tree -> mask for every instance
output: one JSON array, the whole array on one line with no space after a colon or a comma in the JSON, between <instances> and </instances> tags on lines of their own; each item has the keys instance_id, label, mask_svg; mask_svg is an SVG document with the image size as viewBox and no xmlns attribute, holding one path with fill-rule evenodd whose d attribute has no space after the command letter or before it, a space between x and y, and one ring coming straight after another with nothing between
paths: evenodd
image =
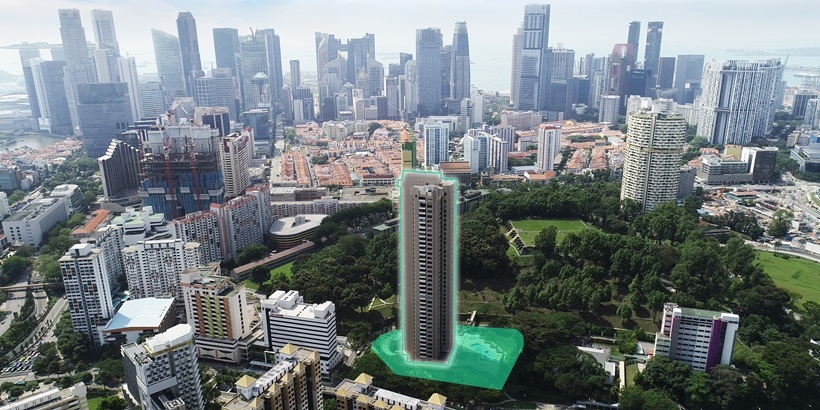
<instances>
[{"instance_id":1,"label":"tree","mask_svg":"<svg viewBox=\"0 0 820 410\"><path fill-rule=\"evenodd\" d=\"M621 318L623 323L631 319L633 313L632 309L628 304L624 303L624 304L620 305L617 310L616 312L617 316Z\"/></svg>"},{"instance_id":2,"label":"tree","mask_svg":"<svg viewBox=\"0 0 820 410\"><path fill-rule=\"evenodd\" d=\"M784 209L779 209L774 213L766 233L775 238L779 238L786 235L791 227L791 221L793 217L792 212Z\"/></svg>"},{"instance_id":3,"label":"tree","mask_svg":"<svg viewBox=\"0 0 820 410\"><path fill-rule=\"evenodd\" d=\"M381 125L379 123L375 122L370 122L367 127L368 131L368 135L372 137L373 133L380 128L381 128Z\"/></svg>"},{"instance_id":4,"label":"tree","mask_svg":"<svg viewBox=\"0 0 820 410\"><path fill-rule=\"evenodd\" d=\"M635 377L635 383L645 389L656 389L670 393L677 401L683 401L686 385L692 371L686 364L680 363L663 356L655 356L648 362L644 371Z\"/></svg>"},{"instance_id":5,"label":"tree","mask_svg":"<svg viewBox=\"0 0 820 410\"><path fill-rule=\"evenodd\" d=\"M270 269L262 265L254 267L251 271L251 280L257 284L261 284L267 281L271 278Z\"/></svg>"},{"instance_id":6,"label":"tree","mask_svg":"<svg viewBox=\"0 0 820 410\"><path fill-rule=\"evenodd\" d=\"M26 258L15 255L7 258L3 261L0 271L5 275L11 280L15 278L19 275L23 273L32 263Z\"/></svg>"},{"instance_id":7,"label":"tree","mask_svg":"<svg viewBox=\"0 0 820 410\"><path fill-rule=\"evenodd\" d=\"M17 249L15 253L15 255L20 257L27 258L31 257L33 254L33 250L30 246L24 245Z\"/></svg>"},{"instance_id":8,"label":"tree","mask_svg":"<svg viewBox=\"0 0 820 410\"><path fill-rule=\"evenodd\" d=\"M644 391L638 386L633 385L633 386L626 387L620 392L618 404L619 404L619 410L642 410L644 401L643 398Z\"/></svg>"},{"instance_id":9,"label":"tree","mask_svg":"<svg viewBox=\"0 0 820 410\"><path fill-rule=\"evenodd\" d=\"M128 403L123 399L117 396L110 396L105 398L100 402L99 407L100 410L124 410L128 408Z\"/></svg>"},{"instance_id":10,"label":"tree","mask_svg":"<svg viewBox=\"0 0 820 410\"><path fill-rule=\"evenodd\" d=\"M553 257L555 252L557 233L558 231L556 226L550 226L542 230L541 230L534 240L534 249L537 255L536 260L541 259L541 263L536 262L536 266L542 266L544 261Z\"/></svg>"},{"instance_id":11,"label":"tree","mask_svg":"<svg viewBox=\"0 0 820 410\"><path fill-rule=\"evenodd\" d=\"M8 196L8 201L10 206L11 205L24 199L27 193L24 191L19 190L15 190L12 194Z\"/></svg>"},{"instance_id":12,"label":"tree","mask_svg":"<svg viewBox=\"0 0 820 410\"><path fill-rule=\"evenodd\" d=\"M650 390L643 393L643 403L642 410L675 410L679 409L678 405L670 398L668 394L662 391L654 390Z\"/></svg>"},{"instance_id":13,"label":"tree","mask_svg":"<svg viewBox=\"0 0 820 410\"><path fill-rule=\"evenodd\" d=\"M251 244L239 250L236 257L237 263L241 265L254 261L258 260L262 258L268 254L268 249L262 244Z\"/></svg>"}]
</instances>

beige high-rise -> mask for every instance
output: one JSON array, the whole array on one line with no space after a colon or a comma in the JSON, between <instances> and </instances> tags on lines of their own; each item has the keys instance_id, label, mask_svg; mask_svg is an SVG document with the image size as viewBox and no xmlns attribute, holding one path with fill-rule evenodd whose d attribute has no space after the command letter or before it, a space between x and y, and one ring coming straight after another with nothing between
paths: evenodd
<instances>
[{"instance_id":1,"label":"beige high-rise","mask_svg":"<svg viewBox=\"0 0 820 410\"><path fill-rule=\"evenodd\" d=\"M447 361L454 344L455 333L454 300L455 286L456 206L457 194L455 182L442 179L440 174L404 171L400 180L401 198L400 232L401 238L402 305L404 349L411 361Z\"/></svg>"}]
</instances>

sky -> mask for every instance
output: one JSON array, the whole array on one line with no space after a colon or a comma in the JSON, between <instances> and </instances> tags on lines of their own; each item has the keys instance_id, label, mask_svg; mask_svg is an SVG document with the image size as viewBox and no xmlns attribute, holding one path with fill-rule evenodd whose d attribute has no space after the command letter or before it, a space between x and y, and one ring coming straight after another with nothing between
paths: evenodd
<instances>
[{"instance_id":1,"label":"sky","mask_svg":"<svg viewBox=\"0 0 820 410\"><path fill-rule=\"evenodd\" d=\"M93 41L90 13L92 9L112 9L121 53L136 57L139 74L156 72L150 29L155 28L177 35L176 18L179 11L191 11L196 19L203 67L207 73L214 61L212 27L234 27L244 36L252 29L274 28L281 39L283 70L288 72L288 60L300 59L302 72L316 71L314 33L318 31L333 33L340 39L360 37L367 33L375 34L377 59L386 66L398 61L398 52L415 53L415 29L430 27L442 28L445 44L451 44L455 21L465 21L469 32L472 84L484 90L509 91L512 36L522 22L524 5L533 1L509 0L414 0L400 2L392 0L22 0L0 0L0 46L28 41L60 43L58 8L79 8L88 40ZM576 58L590 52L600 56L610 53L614 44L626 42L629 21L642 21L639 61L643 59L647 21L664 21L661 55L706 54L707 59L724 59L732 57L725 49L771 49L820 46L813 36L802 34L799 26L811 31L816 25L817 0L592 0L562 0L551 2L549 44L576 50ZM0 50L0 69L19 75L22 71L17 50Z\"/></svg>"}]
</instances>

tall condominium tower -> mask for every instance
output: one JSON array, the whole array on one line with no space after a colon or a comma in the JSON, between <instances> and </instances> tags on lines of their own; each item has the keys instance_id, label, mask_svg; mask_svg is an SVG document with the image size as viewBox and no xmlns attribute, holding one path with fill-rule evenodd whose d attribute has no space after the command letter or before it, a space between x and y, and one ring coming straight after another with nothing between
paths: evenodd
<instances>
[{"instance_id":1,"label":"tall condominium tower","mask_svg":"<svg viewBox=\"0 0 820 410\"><path fill-rule=\"evenodd\" d=\"M448 161L449 151L449 133L453 131L451 123L445 123L439 122L434 124L425 124L423 127L423 133L425 153L424 158L424 165L428 168L439 163Z\"/></svg>"},{"instance_id":2,"label":"tall condominium tower","mask_svg":"<svg viewBox=\"0 0 820 410\"><path fill-rule=\"evenodd\" d=\"M203 264L222 261L221 244L219 229L218 217L213 212L207 211L198 211L173 220L174 239L180 239L184 242L196 242L200 243L200 259Z\"/></svg>"},{"instance_id":3,"label":"tall condominium tower","mask_svg":"<svg viewBox=\"0 0 820 410\"><path fill-rule=\"evenodd\" d=\"M123 197L134 196L139 186L139 162L140 154L139 150L123 141L115 139L110 142L105 154L97 159L100 171L104 197L111 202L116 202Z\"/></svg>"},{"instance_id":4,"label":"tall condominium tower","mask_svg":"<svg viewBox=\"0 0 820 410\"><path fill-rule=\"evenodd\" d=\"M402 285L402 319L400 324L403 334L404 351L412 361L428 361L447 362L454 346L455 332L456 256L455 252L456 236L456 207L457 183L452 180L444 180L440 174L405 171L399 181L401 202L400 215L400 241L402 259L400 268Z\"/></svg>"},{"instance_id":5,"label":"tall condominium tower","mask_svg":"<svg viewBox=\"0 0 820 410\"><path fill-rule=\"evenodd\" d=\"M171 103L174 99L186 96L185 77L179 41L177 37L160 30L152 29L152 36L158 75L164 91L166 105Z\"/></svg>"},{"instance_id":6,"label":"tall condominium tower","mask_svg":"<svg viewBox=\"0 0 820 410\"><path fill-rule=\"evenodd\" d=\"M141 344L134 343L123 345L121 349L126 382L123 394L132 407L138 406L143 409L203 409L204 405L196 352L195 334L191 324L179 324L158 335L148 338Z\"/></svg>"},{"instance_id":7,"label":"tall condominium tower","mask_svg":"<svg viewBox=\"0 0 820 410\"><path fill-rule=\"evenodd\" d=\"M202 70L197 31L196 26L196 21L190 12L180 12L177 19L177 23L184 78L185 78L186 96L193 96L193 79L201 75Z\"/></svg>"},{"instance_id":8,"label":"tall condominium tower","mask_svg":"<svg viewBox=\"0 0 820 410\"><path fill-rule=\"evenodd\" d=\"M416 85L418 101L418 115L424 117L440 114L442 105L442 80L441 76L442 36L440 29L436 28L429 28L416 30Z\"/></svg>"},{"instance_id":9,"label":"tall condominium tower","mask_svg":"<svg viewBox=\"0 0 820 410\"><path fill-rule=\"evenodd\" d=\"M660 331L656 333L655 348L656 355L665 356L669 358L686 364L696 371L707 371L717 365L730 365L732 356L735 339L739 324L739 316L735 314L722 312L680 307L670 302L664 308Z\"/></svg>"},{"instance_id":10,"label":"tall condominium tower","mask_svg":"<svg viewBox=\"0 0 820 410\"><path fill-rule=\"evenodd\" d=\"M470 70L469 43L468 34L465 22L457 22L455 26L455 31L453 36L450 90L450 97L459 100L466 98L470 98Z\"/></svg>"},{"instance_id":11,"label":"tall condominium tower","mask_svg":"<svg viewBox=\"0 0 820 410\"><path fill-rule=\"evenodd\" d=\"M546 171L553 171L555 163L555 158L561 151L560 143L561 131L561 127L554 125L540 125L538 130L536 166L539 170Z\"/></svg>"},{"instance_id":12,"label":"tall condominium tower","mask_svg":"<svg viewBox=\"0 0 820 410\"><path fill-rule=\"evenodd\" d=\"M511 102L517 109L518 105L518 100L521 75L521 57L523 38L523 28L519 28L516 34L513 35L512 56L511 83L511 95L510 93Z\"/></svg>"},{"instance_id":13,"label":"tall condominium tower","mask_svg":"<svg viewBox=\"0 0 820 410\"><path fill-rule=\"evenodd\" d=\"M682 153L682 148L685 143L685 135L686 123L683 117L666 113L639 112L629 115L626 147L621 190L621 199L632 199L640 204L644 212L650 211L656 206L662 203L676 200Z\"/></svg>"},{"instance_id":14,"label":"tall condominium tower","mask_svg":"<svg viewBox=\"0 0 820 410\"><path fill-rule=\"evenodd\" d=\"M219 148L225 191L225 199L234 198L244 194L246 188L250 186L249 167L253 149L250 132L244 131L240 133L234 133L221 138Z\"/></svg>"},{"instance_id":15,"label":"tall condominium tower","mask_svg":"<svg viewBox=\"0 0 820 410\"><path fill-rule=\"evenodd\" d=\"M546 110L548 104L549 84L549 69L548 42L550 6L545 4L530 4L525 6L524 20L522 26L523 30L521 44L520 80L518 86L518 96L514 98L517 110Z\"/></svg>"},{"instance_id":16,"label":"tall condominium tower","mask_svg":"<svg viewBox=\"0 0 820 410\"><path fill-rule=\"evenodd\" d=\"M641 27L641 21L632 21L629 25L628 38L627 43L632 45L635 51L636 55L639 48L639 42Z\"/></svg>"},{"instance_id":17,"label":"tall condominium tower","mask_svg":"<svg viewBox=\"0 0 820 410\"><path fill-rule=\"evenodd\" d=\"M780 60L770 59L756 62L731 60L727 61L712 61L707 64L704 72L697 135L707 137L712 144L748 144L753 137L763 136L771 130L776 107L781 103L778 97L778 91L784 67Z\"/></svg>"},{"instance_id":18,"label":"tall condominium tower","mask_svg":"<svg viewBox=\"0 0 820 410\"><path fill-rule=\"evenodd\" d=\"M66 64L64 71L64 81L71 120L75 133L80 133L77 111L78 100L77 91L77 85L96 81L96 73L90 57L84 29L81 21L79 9L59 9L60 29L64 56Z\"/></svg>"},{"instance_id":19,"label":"tall condominium tower","mask_svg":"<svg viewBox=\"0 0 820 410\"><path fill-rule=\"evenodd\" d=\"M125 268L125 273L131 297L135 299L150 297L173 297L177 299L178 309L178 314L184 314L182 307L183 300L180 282L180 275L184 270L198 267L200 263L200 244L196 242L185 243L178 239L163 239L155 240L141 241L134 245L122 248L122 258Z\"/></svg>"},{"instance_id":20,"label":"tall condominium tower","mask_svg":"<svg viewBox=\"0 0 820 410\"><path fill-rule=\"evenodd\" d=\"M674 86L677 90L677 94L676 103L681 104L692 103L697 95L700 91L705 57L704 55L678 55L677 58L674 79Z\"/></svg>"},{"instance_id":21,"label":"tall condominium tower","mask_svg":"<svg viewBox=\"0 0 820 410\"><path fill-rule=\"evenodd\" d=\"M236 59L236 55L239 51L239 41L238 30L233 28L213 28L214 49L217 68L225 68L230 69L233 76L237 75Z\"/></svg>"},{"instance_id":22,"label":"tall condominium tower","mask_svg":"<svg viewBox=\"0 0 820 410\"><path fill-rule=\"evenodd\" d=\"M219 236L221 240L221 254L225 260L235 259L239 251L250 244L261 243L265 234L269 231L272 223L272 217L270 203L270 186L266 184L246 189L243 195L223 203L212 203L209 210L216 215L220 232Z\"/></svg>"},{"instance_id":23,"label":"tall condominium tower","mask_svg":"<svg viewBox=\"0 0 820 410\"><path fill-rule=\"evenodd\" d=\"M648 23L647 28L646 44L643 69L652 71L652 77L651 88L654 88L658 82L658 70L660 58L661 43L663 31L663 21L653 21Z\"/></svg>"}]
</instances>

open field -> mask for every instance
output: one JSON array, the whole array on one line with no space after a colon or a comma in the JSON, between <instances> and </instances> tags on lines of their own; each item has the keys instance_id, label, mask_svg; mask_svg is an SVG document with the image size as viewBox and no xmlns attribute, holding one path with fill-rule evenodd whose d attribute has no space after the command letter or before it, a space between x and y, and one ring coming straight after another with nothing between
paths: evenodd
<instances>
[{"instance_id":1,"label":"open field","mask_svg":"<svg viewBox=\"0 0 820 410\"><path fill-rule=\"evenodd\" d=\"M533 246L535 238L541 230L545 229L550 226L555 226L558 230L556 241L560 243L568 232L577 232L589 229L581 220L536 220L532 220L524 220L512 221L513 227L517 230L519 235L527 246Z\"/></svg>"},{"instance_id":2,"label":"open field","mask_svg":"<svg viewBox=\"0 0 820 410\"><path fill-rule=\"evenodd\" d=\"M290 279L292 278L292 270L293 262L289 263L271 270L271 278L283 272L287 278ZM243 281L243 282L247 288L255 291L259 288L259 284L254 283L251 279L247 279ZM270 283L270 278L269 280L264 283Z\"/></svg>"},{"instance_id":3,"label":"open field","mask_svg":"<svg viewBox=\"0 0 820 410\"><path fill-rule=\"evenodd\" d=\"M820 303L820 264L800 257L780 254L776 255L771 252L758 251L756 262L760 264L763 269L773 280L777 286L802 296L801 302L812 301Z\"/></svg>"}]
</instances>

